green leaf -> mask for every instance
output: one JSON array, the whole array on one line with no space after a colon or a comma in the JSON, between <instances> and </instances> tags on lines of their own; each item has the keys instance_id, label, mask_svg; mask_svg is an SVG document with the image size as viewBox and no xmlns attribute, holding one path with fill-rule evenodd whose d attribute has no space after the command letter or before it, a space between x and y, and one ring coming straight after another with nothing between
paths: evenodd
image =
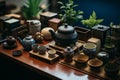
<instances>
[{"instance_id":1,"label":"green leaf","mask_svg":"<svg viewBox=\"0 0 120 80\"><path fill-rule=\"evenodd\" d=\"M95 11L93 11L92 16L92 18L96 19L97 18L96 15Z\"/></svg>"},{"instance_id":2,"label":"green leaf","mask_svg":"<svg viewBox=\"0 0 120 80\"><path fill-rule=\"evenodd\" d=\"M99 23L103 22L104 19L98 19L97 21L96 19L96 24L101 24Z\"/></svg>"},{"instance_id":3,"label":"green leaf","mask_svg":"<svg viewBox=\"0 0 120 80\"><path fill-rule=\"evenodd\" d=\"M61 5L65 5L60 1L56 2Z\"/></svg>"}]
</instances>

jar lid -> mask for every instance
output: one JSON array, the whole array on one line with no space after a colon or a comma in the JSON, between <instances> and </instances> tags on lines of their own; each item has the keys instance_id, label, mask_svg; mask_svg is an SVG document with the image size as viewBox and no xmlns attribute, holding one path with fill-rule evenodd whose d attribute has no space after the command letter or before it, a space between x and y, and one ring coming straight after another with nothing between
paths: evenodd
<instances>
[{"instance_id":1,"label":"jar lid","mask_svg":"<svg viewBox=\"0 0 120 80\"><path fill-rule=\"evenodd\" d=\"M66 24L64 25L59 27L58 30L59 33L64 33L62 34L66 33L64 34L69 34L74 32L74 28L71 26Z\"/></svg>"}]
</instances>

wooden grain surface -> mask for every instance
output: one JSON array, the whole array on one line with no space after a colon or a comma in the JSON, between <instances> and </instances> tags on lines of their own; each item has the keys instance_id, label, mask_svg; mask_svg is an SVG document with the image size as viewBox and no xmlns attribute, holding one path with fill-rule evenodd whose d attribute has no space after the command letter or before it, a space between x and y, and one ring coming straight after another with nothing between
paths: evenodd
<instances>
[{"instance_id":1,"label":"wooden grain surface","mask_svg":"<svg viewBox=\"0 0 120 80\"><path fill-rule=\"evenodd\" d=\"M1 44L0 47L0 55L2 55L8 58L13 61L14 61L19 64L24 66L37 72L41 74L43 74L48 77L52 79L53 80L60 80L58 79L67 80L100 80L98 79L88 75L81 72L68 67L60 64L59 63L53 64L48 64L39 60L36 59L29 56L29 52L27 52L23 50L22 53L23 53L22 56L16 57L12 56L12 51L17 50L22 50L23 48L19 42L17 42L18 47L14 49L10 50L3 49ZM45 41L41 44L39 45L43 45L49 42Z\"/></svg>"}]
</instances>

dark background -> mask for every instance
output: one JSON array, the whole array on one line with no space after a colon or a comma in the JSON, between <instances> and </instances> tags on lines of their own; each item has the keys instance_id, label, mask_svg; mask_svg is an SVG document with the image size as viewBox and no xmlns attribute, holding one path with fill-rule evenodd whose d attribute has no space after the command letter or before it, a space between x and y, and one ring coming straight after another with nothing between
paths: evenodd
<instances>
[{"instance_id":1,"label":"dark background","mask_svg":"<svg viewBox=\"0 0 120 80\"><path fill-rule=\"evenodd\" d=\"M84 13L84 19L85 19L89 18L89 14L90 16L93 11L93 9L96 13L98 19L104 19L104 20L101 24L108 26L109 26L110 22L114 22L115 24L119 24L120 22L120 0L74 0L75 4L80 5L75 9L78 10L82 10ZM80 21L79 23L78 21L76 25L81 25ZM63 2L67 2L67 0L62 0Z\"/></svg>"}]
</instances>

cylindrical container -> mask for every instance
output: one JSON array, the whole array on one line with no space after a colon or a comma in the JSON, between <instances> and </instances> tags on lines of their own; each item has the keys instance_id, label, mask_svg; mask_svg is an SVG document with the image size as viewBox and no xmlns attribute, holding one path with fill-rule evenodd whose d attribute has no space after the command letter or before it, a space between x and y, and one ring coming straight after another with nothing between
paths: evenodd
<instances>
[{"instance_id":1,"label":"cylindrical container","mask_svg":"<svg viewBox=\"0 0 120 80\"><path fill-rule=\"evenodd\" d=\"M103 61L104 64L108 62L109 60L109 54L106 52L99 52L97 55L98 58Z\"/></svg>"},{"instance_id":2,"label":"cylindrical container","mask_svg":"<svg viewBox=\"0 0 120 80\"><path fill-rule=\"evenodd\" d=\"M41 22L38 20L28 20L29 29L29 33L32 35L33 35L37 32L40 32L41 28Z\"/></svg>"}]
</instances>

